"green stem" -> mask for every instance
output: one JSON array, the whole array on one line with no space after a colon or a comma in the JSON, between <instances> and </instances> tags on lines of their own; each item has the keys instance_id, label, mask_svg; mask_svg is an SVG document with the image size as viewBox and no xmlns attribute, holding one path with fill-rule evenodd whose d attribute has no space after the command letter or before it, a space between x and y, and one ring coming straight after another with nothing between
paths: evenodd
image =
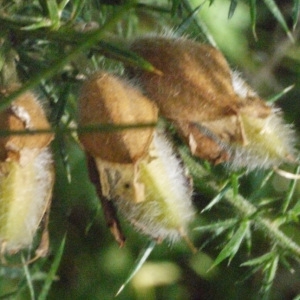
<instances>
[{"instance_id":1,"label":"green stem","mask_svg":"<svg viewBox=\"0 0 300 300\"><path fill-rule=\"evenodd\" d=\"M265 217L258 214L258 209L251 203L239 194L236 196L233 189L228 189L224 196L224 200L234 207L242 216L247 217L252 217L252 220L257 227L268 235L277 245L286 250L294 254L300 259L300 246L297 244L283 232L279 229L277 225L269 219ZM197 188L203 193L210 197L214 197L220 190L220 188L213 176L199 164L195 162L195 161L186 150L180 149L180 153L184 161L187 165L192 175L196 178L198 178L197 183L198 184Z\"/></svg>"},{"instance_id":2,"label":"green stem","mask_svg":"<svg viewBox=\"0 0 300 300\"><path fill-rule=\"evenodd\" d=\"M138 124L101 124L89 125L77 127L60 127L58 126L54 128L46 129L19 130L6 130L0 129L0 137L15 136L29 135L42 134L55 133L56 135L70 133L78 133L78 134L98 132L113 132L125 130L133 130L147 128L152 127L156 127L157 123L142 123Z\"/></svg>"},{"instance_id":3,"label":"green stem","mask_svg":"<svg viewBox=\"0 0 300 300\"><path fill-rule=\"evenodd\" d=\"M300 248L298 244L297 244L280 230L275 224L275 223L270 220L266 217L256 216L253 220L257 226L259 228L268 234L270 238L275 241L280 247L293 253L300 257ZM225 194L224 199L238 210L243 216L248 217L255 214L257 212L257 208L252 204L244 198L242 196L238 195L234 197L234 193L232 189Z\"/></svg>"}]
</instances>

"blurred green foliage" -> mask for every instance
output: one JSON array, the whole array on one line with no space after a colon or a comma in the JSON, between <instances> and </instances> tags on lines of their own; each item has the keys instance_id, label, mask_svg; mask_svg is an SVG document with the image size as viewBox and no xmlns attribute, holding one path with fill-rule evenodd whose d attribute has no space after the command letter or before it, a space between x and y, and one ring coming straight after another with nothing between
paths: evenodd
<instances>
[{"instance_id":1,"label":"blurred green foliage","mask_svg":"<svg viewBox=\"0 0 300 300\"><path fill-rule=\"evenodd\" d=\"M127 51L123 45L130 38L146 33L174 29L199 41L213 43L224 53L233 68L241 71L252 86L262 95L266 97L277 95L286 87L294 84L293 90L283 96L276 102L285 111L285 118L300 130L300 59L299 28L297 21L299 10L299 1L277 1L278 8L272 0L261 1L191 0L154 1L48 0L31 1L21 0L9 1L1 0L0 5L0 56L1 84L14 80L13 59L17 57L16 65L19 79L24 83L20 92L26 89L34 89L48 108L50 120L57 133L53 146L56 174L56 181L50 218L50 255L26 267L12 267L3 264L0 269L0 299L112 299L129 274L140 252L148 242L146 238L136 233L121 219L127 239L124 249L119 249L106 227L100 204L94 189L88 178L84 154L76 139L76 135L63 130L74 127L76 120L76 106L78 91L85 77L99 69L104 69L122 72L124 64L135 64L150 70L151 65ZM249 174L230 174L223 166L214 167L191 157L184 146L176 139L177 146L194 179L195 191L194 202L198 212L190 234L195 245L201 249L194 256L183 242L174 245L162 244L156 247L138 273L120 295L119 299L276 299L299 299L300 255L292 243L300 244L299 211L300 185L283 178L269 171L256 171ZM18 92L0 102L1 107L8 105ZM212 200L216 200L216 204L200 213ZM294 28L291 34L288 28Z\"/></svg>"}]
</instances>

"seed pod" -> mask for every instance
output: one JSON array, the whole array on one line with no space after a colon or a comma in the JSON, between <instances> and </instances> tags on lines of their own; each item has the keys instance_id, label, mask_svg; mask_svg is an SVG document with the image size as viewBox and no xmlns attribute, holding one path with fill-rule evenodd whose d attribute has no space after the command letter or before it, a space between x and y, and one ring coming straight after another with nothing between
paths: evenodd
<instances>
[{"instance_id":1,"label":"seed pod","mask_svg":"<svg viewBox=\"0 0 300 300\"><path fill-rule=\"evenodd\" d=\"M172 242L186 236L186 229L194 214L191 200L192 192L191 180L187 176L184 170L181 162L176 156L169 141L164 136L162 133L156 132L152 143L150 147L149 158L140 161L138 180L144 187L145 200L139 203L134 203L121 197L114 198L116 205L119 210L134 226L139 231L157 240L162 240L167 239Z\"/></svg>"},{"instance_id":2,"label":"seed pod","mask_svg":"<svg viewBox=\"0 0 300 300\"><path fill-rule=\"evenodd\" d=\"M49 209L54 179L53 165L51 155L48 146L53 138L53 134L40 134L28 135L24 134L22 135L12 135L0 138L0 237L1 253L15 253L24 248L30 247L36 232L44 216ZM37 101L35 96L30 92L26 92L15 100L10 107L0 113L0 126L1 130L19 131L43 129L51 129L48 123L43 110ZM37 255L43 256L47 251L45 248L45 241L42 241ZM48 229L44 227L44 233Z\"/></svg>"},{"instance_id":3,"label":"seed pod","mask_svg":"<svg viewBox=\"0 0 300 300\"><path fill-rule=\"evenodd\" d=\"M193 154L214 163L227 162L233 167L246 167L250 170L257 167L270 167L290 158L294 153L293 142L293 131L285 125L278 111L261 100L243 81L237 74L231 71L222 53L210 46L198 43L188 39L162 36L140 37L131 43L130 49L147 60L157 69L161 71L162 75L155 74L134 68L128 68L128 73L138 81L144 89L146 93L158 106L161 113L174 123L182 137L188 144ZM276 139L276 143L268 141Z\"/></svg>"},{"instance_id":4,"label":"seed pod","mask_svg":"<svg viewBox=\"0 0 300 300\"><path fill-rule=\"evenodd\" d=\"M79 101L79 125L82 126L102 124L110 125L134 125L144 123L155 123L157 120L157 107L152 103L138 90L129 83L111 74L100 72L87 80L82 89ZM119 163L123 164L135 162L145 155L152 139L154 128L149 127L142 129L135 129L105 132L84 133L79 135L80 140L87 152L105 161Z\"/></svg>"},{"instance_id":5,"label":"seed pod","mask_svg":"<svg viewBox=\"0 0 300 300\"><path fill-rule=\"evenodd\" d=\"M25 130L44 129L50 129L50 127L43 110L37 101L34 95L30 92L26 92L14 101L9 108L1 112L0 113L0 128L3 129L19 131ZM35 156L39 151L47 146L53 138L53 134L36 134L32 135L10 135L4 138L0 136L0 160L4 160L14 155L17 160L21 159L21 164L24 159L29 159L29 156ZM28 152L26 155L22 155L23 152Z\"/></svg>"},{"instance_id":6,"label":"seed pod","mask_svg":"<svg viewBox=\"0 0 300 300\"><path fill-rule=\"evenodd\" d=\"M80 140L87 152L93 156L99 177L100 187L100 196L113 201L119 210L133 225L136 229L158 240L168 239L172 241L181 236L185 236L185 229L193 214L191 202L191 185L184 173L182 166L173 153L169 144L155 128L151 127L146 129L91 133L80 133ZM102 72L86 82L82 90L79 105L79 125L112 124L132 124L157 122L157 111L156 106L129 83L115 76ZM120 239L121 234L113 227L112 230L116 238ZM93 174L92 181L98 186ZM112 220L109 224L118 224Z\"/></svg>"},{"instance_id":7,"label":"seed pod","mask_svg":"<svg viewBox=\"0 0 300 300\"><path fill-rule=\"evenodd\" d=\"M96 159L99 173L103 196L110 198L114 198L122 195L131 201L138 202L143 201L143 192L137 181L137 162L142 158L147 156L149 146L152 140L154 131L154 127L147 127L142 129L132 129L116 131L85 133L79 134L79 139L87 152ZM137 89L127 82L113 75L107 73L101 72L88 79L82 89L79 101L79 125L82 126L102 124L119 125L132 125L150 123L155 123L157 120L157 107L150 101ZM111 187L111 182L118 179L118 186ZM129 184L130 188L126 188Z\"/></svg>"}]
</instances>

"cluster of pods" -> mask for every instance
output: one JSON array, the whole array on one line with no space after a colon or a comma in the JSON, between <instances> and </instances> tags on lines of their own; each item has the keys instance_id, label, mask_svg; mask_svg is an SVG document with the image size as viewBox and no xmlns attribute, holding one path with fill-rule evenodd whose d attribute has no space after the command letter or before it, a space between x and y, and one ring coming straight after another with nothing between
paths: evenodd
<instances>
[{"instance_id":1,"label":"cluster of pods","mask_svg":"<svg viewBox=\"0 0 300 300\"><path fill-rule=\"evenodd\" d=\"M240 77L238 73L232 71L222 54L214 48L183 37L165 36L144 36L134 40L128 45L130 49L151 63L157 72L151 72L128 66L122 76L103 71L90 76L83 85L79 98L79 113L78 126L111 125L113 130L91 131L80 131L79 139L86 153L91 179L96 187L106 211L107 220L117 240L123 245L124 239L112 207L116 208L137 230L158 241L167 240L172 242L185 237L188 226L194 215L192 203L192 181L163 129L156 125L160 116L171 122L188 147L192 154L215 164L224 163L233 169L244 168L249 171L258 168L268 168L277 166L283 162L294 161L295 151L295 141L293 129L284 123L280 111L262 100ZM49 205L54 177L52 162L48 146L53 137L51 134L0 137L0 243L2 252L13 253L31 245L35 233ZM28 92L17 99L0 116L0 129L17 130L48 129L49 125L42 109L32 93ZM14 218L18 214L18 223Z\"/></svg>"},{"instance_id":2,"label":"cluster of pods","mask_svg":"<svg viewBox=\"0 0 300 300\"><path fill-rule=\"evenodd\" d=\"M126 125L157 123L159 115L171 122L179 134L189 147L192 154L215 164L225 163L233 169L245 168L249 171L255 168L266 168L278 165L284 161L293 161L294 153L294 134L290 126L285 125L278 109L268 105L231 69L222 54L214 48L182 37L162 36L148 36L135 39L130 45L130 49L151 63L157 71L149 72L129 66L122 77L106 72L100 72L90 77L83 86L79 102L79 126L101 124ZM101 196L114 204L120 213L128 219L136 229L158 241L166 239L172 242L186 236L187 227L194 214L191 200L192 194L192 183L163 131L157 126L113 132L97 132L78 136L81 142L97 170L93 175L93 181L98 187ZM120 235L117 231L116 237L120 240Z\"/></svg>"}]
</instances>

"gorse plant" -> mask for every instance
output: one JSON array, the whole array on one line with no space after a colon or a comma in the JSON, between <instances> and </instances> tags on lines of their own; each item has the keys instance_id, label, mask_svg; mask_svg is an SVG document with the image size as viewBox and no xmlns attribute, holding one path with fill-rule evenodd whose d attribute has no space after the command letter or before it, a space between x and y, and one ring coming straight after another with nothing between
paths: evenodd
<instances>
[{"instance_id":1,"label":"gorse plant","mask_svg":"<svg viewBox=\"0 0 300 300\"><path fill-rule=\"evenodd\" d=\"M10 299L111 298L119 291L120 299L245 299L297 299L300 255L298 163L297 153L299 104L290 100L280 101L288 95L292 99L299 97L299 58L298 29L299 1L290 1L283 10L273 0L240 2L228 0L224 25L208 17L210 12L220 10L225 2L215 1L70 1L1 1L0 6L0 221L1 265L0 297ZM229 66L222 53L208 44L224 51L229 60L247 66L248 78L264 93L276 93L267 104L240 78L240 74ZM228 40L217 34L239 18L239 14L250 16L231 29ZM56 175L49 225L50 238L48 247L47 231L50 197L52 193L53 169ZM105 221L109 227L122 249L117 249L117 245L107 233ZM276 101L282 106L285 115L269 103ZM34 102L22 101L24 95L30 95ZM185 239L192 250L199 249L193 255L181 238ZM47 146L52 139L52 160ZM287 125L283 117L294 123L294 127ZM146 261L150 254L156 262ZM48 114L49 125L43 114ZM229 43L236 52L230 52ZM29 264L36 256L41 258ZM105 220L99 213L104 210ZM121 218L128 219L131 227ZM294 89L284 87L294 84Z\"/></svg>"}]
</instances>

